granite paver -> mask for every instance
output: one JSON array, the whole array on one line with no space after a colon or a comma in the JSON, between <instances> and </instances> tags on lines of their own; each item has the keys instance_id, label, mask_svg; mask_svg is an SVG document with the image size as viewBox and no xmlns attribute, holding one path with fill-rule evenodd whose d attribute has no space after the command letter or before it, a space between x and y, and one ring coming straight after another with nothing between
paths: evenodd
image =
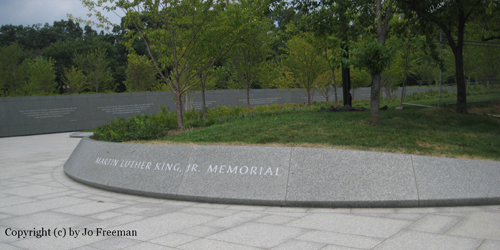
<instances>
[{"instance_id":1,"label":"granite paver","mask_svg":"<svg viewBox=\"0 0 500 250\"><path fill-rule=\"evenodd\" d=\"M74 181L64 174L62 166L81 139L69 137L70 133L0 138L0 241L0 249L320 249L327 250L372 249L381 250L420 249L487 250L500 249L500 205L457 207L430 207L371 209L271 207L204 203L143 197L97 189ZM40 238L33 236L17 236L17 230L39 230L48 229L80 230L78 236L74 233L65 237L44 236ZM103 235L106 230L136 231L137 236L114 236ZM94 234L82 236L83 231Z\"/></svg>"}]
</instances>

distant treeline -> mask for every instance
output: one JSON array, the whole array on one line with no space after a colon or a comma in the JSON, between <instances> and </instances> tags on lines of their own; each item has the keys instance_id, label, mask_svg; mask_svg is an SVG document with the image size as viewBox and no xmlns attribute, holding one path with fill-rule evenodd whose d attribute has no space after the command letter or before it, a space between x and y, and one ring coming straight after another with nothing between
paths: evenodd
<instances>
[{"instance_id":1,"label":"distant treeline","mask_svg":"<svg viewBox=\"0 0 500 250\"><path fill-rule=\"evenodd\" d=\"M158 73L146 50L144 43L138 39L132 41L125 35L129 28L117 25L111 32L96 31L90 26L80 24L70 19L57 21L52 24L24 26L4 25L0 27L0 96L11 96L139 91L169 91L169 87L159 79ZM261 21L226 54L215 62L205 82L204 89L312 88L326 95L332 95L335 88L340 86L342 75L340 69L340 47L335 48L335 38L318 36L307 27L308 23L300 20L303 14L288 8L276 9L264 13ZM407 50L406 33L400 33L388 39L395 51L390 65L383 73L383 87L390 89L403 84L405 66L408 64L406 85L436 85L439 81L439 70L441 64L443 83L454 83L454 55L447 46L443 46L442 61L436 61L421 35L414 37L411 42L411 49ZM466 46L464 54L464 69L468 81L486 83L500 80L500 47ZM370 86L370 76L364 69L351 66L351 79L353 87ZM304 64L300 52L309 53L312 64ZM312 79L301 77L300 72L310 71L314 70ZM363 40L357 40L352 46L362 46ZM356 60L356 53L351 53L352 60ZM435 46L434 55L439 49ZM194 91L201 88L193 86ZM134 50L129 50L131 43ZM129 47L123 44L127 42Z\"/></svg>"}]
</instances>

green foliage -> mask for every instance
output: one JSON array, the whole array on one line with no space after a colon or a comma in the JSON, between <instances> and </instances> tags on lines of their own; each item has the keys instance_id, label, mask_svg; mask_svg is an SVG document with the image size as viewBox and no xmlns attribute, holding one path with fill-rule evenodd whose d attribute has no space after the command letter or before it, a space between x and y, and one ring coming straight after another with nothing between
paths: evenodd
<instances>
[{"instance_id":1,"label":"green foliage","mask_svg":"<svg viewBox=\"0 0 500 250\"><path fill-rule=\"evenodd\" d=\"M418 26L426 35L428 39L433 35L432 32L433 27L439 27L445 36L449 46L453 52L455 59L455 74L457 86L457 102L456 109L458 113L467 113L466 100L466 78L464 74L464 69L463 46L465 35L466 24L475 19L485 23L484 27L489 26L490 21L493 26L497 26L491 16L493 9L490 9L486 1L465 0L459 1L423 1L401 0L396 1L400 10L409 17L415 16L419 19Z\"/></svg>"},{"instance_id":2,"label":"green foliage","mask_svg":"<svg viewBox=\"0 0 500 250\"><path fill-rule=\"evenodd\" d=\"M397 86L403 83L404 78L404 74L406 62L406 51L399 47L396 51L394 56L386 69L382 73L381 83L383 88L387 92L393 89L397 89Z\"/></svg>"},{"instance_id":3,"label":"green foliage","mask_svg":"<svg viewBox=\"0 0 500 250\"><path fill-rule=\"evenodd\" d=\"M428 91L412 93L412 94L405 96L404 100L407 101L415 101L433 99L438 99L439 97L439 91L435 90L428 90ZM442 98L456 97L456 92L451 92L446 90L442 90L441 93Z\"/></svg>"},{"instance_id":4,"label":"green foliage","mask_svg":"<svg viewBox=\"0 0 500 250\"><path fill-rule=\"evenodd\" d=\"M176 128L176 114L161 107L161 112L154 115L140 115L127 119L119 118L97 128L94 133L96 139L111 141L156 140L160 139L179 142L237 142L267 144L265 143L277 143L287 145L320 145L330 147L345 147L358 149L421 154L434 154L498 159L498 150L490 147L498 144L498 133L492 133L498 126L497 118L458 115L448 109L426 109L407 107L401 112L393 109L401 103L397 100L382 99L381 105L389 105L389 110L383 112L384 126L376 127L368 126L368 112L317 112L318 110L328 108L332 103L313 103L314 107L303 104L292 104L261 106L253 108L219 106L208 111L206 120L202 119L202 112L193 109L183 112L186 128L204 127L204 129L168 136L168 131ZM438 91L431 90L407 96L405 100L429 100L438 98ZM478 94L495 91L500 92L496 87L471 86L469 92ZM368 99L352 103L356 107L369 105ZM445 98L453 96L454 92L443 91L441 95ZM431 148L427 145L438 145Z\"/></svg>"},{"instance_id":5,"label":"green foliage","mask_svg":"<svg viewBox=\"0 0 500 250\"><path fill-rule=\"evenodd\" d=\"M152 89L156 85L158 81L156 77L156 69L152 61L145 56L141 56L134 54L128 54L127 75L127 79L125 83L127 90L132 92L139 91L148 91Z\"/></svg>"},{"instance_id":6,"label":"green foliage","mask_svg":"<svg viewBox=\"0 0 500 250\"><path fill-rule=\"evenodd\" d=\"M362 87L366 87L370 85L370 81L371 77L367 71L365 69L352 66L351 66L350 70L351 78L351 85L353 89L359 88Z\"/></svg>"},{"instance_id":7,"label":"green foliage","mask_svg":"<svg viewBox=\"0 0 500 250\"><path fill-rule=\"evenodd\" d=\"M109 59L107 57L107 53L104 48L100 47L88 53L84 54L78 54L74 56L74 61L77 66L83 73L86 76L87 80L91 85L92 89L95 93L104 92L110 90L112 91L115 90L114 80L111 72L109 67L110 63Z\"/></svg>"},{"instance_id":8,"label":"green foliage","mask_svg":"<svg viewBox=\"0 0 500 250\"><path fill-rule=\"evenodd\" d=\"M373 39L363 43L359 44L353 51L353 57L355 58L357 66L365 69L372 75L384 71L385 68L388 67L391 60L394 54L394 50L389 46L380 44L377 40Z\"/></svg>"},{"instance_id":9,"label":"green foliage","mask_svg":"<svg viewBox=\"0 0 500 250\"><path fill-rule=\"evenodd\" d=\"M83 74L82 70L78 69L74 66L72 66L71 69L66 69L65 68L63 81L64 85L63 87L66 93L75 94L81 93L85 89L88 84L86 76Z\"/></svg>"},{"instance_id":10,"label":"green foliage","mask_svg":"<svg viewBox=\"0 0 500 250\"><path fill-rule=\"evenodd\" d=\"M213 89L232 89L233 83L233 78L231 72L230 67L229 67L225 65L223 66L215 67L210 74L207 79L207 86L213 86Z\"/></svg>"},{"instance_id":11,"label":"green foliage","mask_svg":"<svg viewBox=\"0 0 500 250\"><path fill-rule=\"evenodd\" d=\"M330 101L330 97L333 93L333 78L334 76L331 71L325 71L315 79L314 84L318 91L322 96L326 98L327 102Z\"/></svg>"},{"instance_id":12,"label":"green foliage","mask_svg":"<svg viewBox=\"0 0 500 250\"><path fill-rule=\"evenodd\" d=\"M467 96L477 96L481 97L497 93L497 95L500 94L500 86L496 85L485 86L479 85L468 85ZM405 96L404 99L406 101L413 101L430 100L439 98L439 90L430 90L420 92L416 92ZM445 99L446 98L456 98L456 92L446 91L448 90L441 90L441 98Z\"/></svg>"},{"instance_id":13,"label":"green foliage","mask_svg":"<svg viewBox=\"0 0 500 250\"><path fill-rule=\"evenodd\" d=\"M97 127L94 132L94 138L98 140L118 142L136 140L151 140L167 136L168 132L176 128L177 124L176 112L167 111L164 107L160 107L161 111L157 114L153 115L148 115L144 114L135 116L128 119L120 118L115 118L109 123ZM282 105L259 106L254 108L220 106L214 109L209 109L207 113L207 119L204 121L202 111L189 110L183 113L186 128L197 127L204 127L250 117L256 117L269 116L306 111L317 111L321 107L308 107L303 104L286 104ZM322 108L326 108L325 104Z\"/></svg>"},{"instance_id":14,"label":"green foliage","mask_svg":"<svg viewBox=\"0 0 500 250\"><path fill-rule=\"evenodd\" d=\"M258 85L260 75L264 75L266 71L262 71L261 67L265 68L269 66L265 60L271 54L270 45L272 39L268 33L270 29L270 22L266 17L260 20L249 23L249 31L242 35L239 42L235 44L230 53L229 57L232 73L236 80L235 82L239 85L248 90L254 85ZM250 106L249 96L247 94L247 106Z\"/></svg>"},{"instance_id":15,"label":"green foliage","mask_svg":"<svg viewBox=\"0 0 500 250\"><path fill-rule=\"evenodd\" d=\"M157 72L163 83L169 86L177 99L178 125L179 130L184 127L182 112L182 103L181 96L196 85L205 80L216 61L228 52L233 45L247 32L252 28L252 24L259 19L265 6L263 1L241 1L234 4L222 1L179 0L155 1L140 0L131 2L123 1L102 0L97 2L97 6L109 2L112 6L107 10L121 8L126 14L123 20L125 26L130 27L125 36L127 41L126 45L129 50L133 50L133 41L142 40L146 45L149 57L155 62ZM96 11L94 1L81 1L90 11Z\"/></svg>"},{"instance_id":16,"label":"green foliage","mask_svg":"<svg viewBox=\"0 0 500 250\"><path fill-rule=\"evenodd\" d=\"M314 46L314 40L317 38L311 33L306 33L301 36L293 36L287 43L287 54L282 62L282 74L281 81L283 85L280 87L289 89L294 88L304 88L308 97L308 104L312 104L312 95L316 88L314 81L324 72L328 70L328 65L326 59L323 55L321 50Z\"/></svg>"},{"instance_id":17,"label":"green foliage","mask_svg":"<svg viewBox=\"0 0 500 250\"><path fill-rule=\"evenodd\" d=\"M406 107L402 110L395 110L394 106L398 106L398 102L391 102L388 110L380 113L384 120L384 125L375 127L368 125L368 112L298 112L269 116L263 116L250 119L241 119L215 125L205 129L187 132L167 137L162 140L183 143L238 143L266 145L267 144L289 146L309 146L332 147L426 155L432 155L500 160L500 132L498 128L500 122L498 118L479 115L459 115L449 108L436 109L415 107Z\"/></svg>"},{"instance_id":18,"label":"green foliage","mask_svg":"<svg viewBox=\"0 0 500 250\"><path fill-rule=\"evenodd\" d=\"M0 96L33 95L39 95L56 94L58 91L58 85L55 80L56 74L54 67L54 62L51 58L47 59L43 58L25 59L26 55L23 51L16 43L12 45L3 47L0 50Z\"/></svg>"},{"instance_id":19,"label":"green foliage","mask_svg":"<svg viewBox=\"0 0 500 250\"><path fill-rule=\"evenodd\" d=\"M479 96L494 94L498 94L500 98L500 85L496 84L498 85L468 85L467 94L467 96L474 96L481 95Z\"/></svg>"},{"instance_id":20,"label":"green foliage","mask_svg":"<svg viewBox=\"0 0 500 250\"><path fill-rule=\"evenodd\" d=\"M450 77L453 78L455 74L454 58L453 53L449 47L444 45L442 47L441 59L437 56L432 54L439 54L439 51L434 51L426 44L425 37L421 36L412 37L412 53L410 54L409 65L409 72L418 76L417 83L420 85L438 85L439 79L440 69L442 69L442 76L443 82Z\"/></svg>"},{"instance_id":21,"label":"green foliage","mask_svg":"<svg viewBox=\"0 0 500 250\"><path fill-rule=\"evenodd\" d=\"M118 142L134 140L150 140L166 136L171 129L175 129L177 125L175 113L169 112L163 108L157 115L150 115L144 114L132 117L128 119L120 118L115 118L109 123L97 127L94 133L94 138L98 140Z\"/></svg>"},{"instance_id":22,"label":"green foliage","mask_svg":"<svg viewBox=\"0 0 500 250\"><path fill-rule=\"evenodd\" d=\"M466 46L464 49L464 73L469 79L473 79L477 82L485 84L500 80L500 65L499 61L500 55L500 48L496 47L472 46Z\"/></svg>"},{"instance_id":23,"label":"green foliage","mask_svg":"<svg viewBox=\"0 0 500 250\"><path fill-rule=\"evenodd\" d=\"M106 51L106 60L109 62L107 67L108 67L114 79L118 82L125 79L124 66L126 62L126 55L129 52L122 50L118 51L118 49L123 47L118 44L114 45L97 37L93 38L65 41L60 41L53 43L42 51L41 54L44 58L52 58L55 62L55 66L57 77L56 79L62 88L64 85L64 74L66 69L69 69L74 66L83 71L83 68L79 66L75 59L76 56L84 57L100 49ZM87 84L85 92L95 92L95 88ZM108 88L108 91L114 89ZM116 84L114 81L112 85Z\"/></svg>"},{"instance_id":24,"label":"green foliage","mask_svg":"<svg viewBox=\"0 0 500 250\"><path fill-rule=\"evenodd\" d=\"M26 60L25 63L27 63L28 71L27 83L24 87L24 90L27 95L39 95L56 94L58 91L58 85L56 81L55 82L56 74L54 68L54 63L49 57L49 60L37 58L33 60Z\"/></svg>"},{"instance_id":25,"label":"green foliage","mask_svg":"<svg viewBox=\"0 0 500 250\"><path fill-rule=\"evenodd\" d=\"M279 84L280 71L280 67L278 62L274 60L269 60L262 62L259 66L257 70L257 78L259 82L261 88L266 89L275 88L280 85Z\"/></svg>"},{"instance_id":26,"label":"green foliage","mask_svg":"<svg viewBox=\"0 0 500 250\"><path fill-rule=\"evenodd\" d=\"M53 22L53 26L47 23L43 24L25 25L27 26L19 25L2 25L0 29L0 46L8 46L17 43L26 51L35 52L44 49L52 43L59 41L65 41L65 42L77 39L81 39L83 36L83 31L79 24L70 19L66 21L62 20Z\"/></svg>"},{"instance_id":27,"label":"green foliage","mask_svg":"<svg viewBox=\"0 0 500 250\"><path fill-rule=\"evenodd\" d=\"M21 65L26 56L22 49L15 43L13 45L1 47L0 50L0 96L18 95L22 94L22 89L25 83L26 68Z\"/></svg>"}]
</instances>

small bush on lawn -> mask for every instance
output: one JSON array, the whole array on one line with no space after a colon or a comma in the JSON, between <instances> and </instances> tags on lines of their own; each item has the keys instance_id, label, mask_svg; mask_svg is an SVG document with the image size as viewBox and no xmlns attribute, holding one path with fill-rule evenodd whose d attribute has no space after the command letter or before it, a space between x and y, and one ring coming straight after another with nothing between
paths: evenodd
<instances>
[{"instance_id":1,"label":"small bush on lawn","mask_svg":"<svg viewBox=\"0 0 500 250\"><path fill-rule=\"evenodd\" d=\"M96 128L94 132L94 138L97 140L117 142L136 140L153 140L167 136L169 131L177 128L176 112L167 111L165 107L160 107L161 111L157 114L153 115L142 114L127 119L123 118L116 118L110 122ZM200 127L204 127L244 118L276 115L299 112L316 111L324 106L326 107L331 104L318 104L311 107L304 104L290 104L280 105L275 104L266 106L259 106L252 108L242 107L233 107L219 106L214 109L207 110L207 119L203 120L203 111L187 110L183 114L185 128Z\"/></svg>"},{"instance_id":2,"label":"small bush on lawn","mask_svg":"<svg viewBox=\"0 0 500 250\"><path fill-rule=\"evenodd\" d=\"M421 100L438 99L439 97L439 91L432 89L424 92L418 92L405 96L405 101L416 101ZM455 97L456 97L456 92L451 92L446 90L442 90L441 95L442 98Z\"/></svg>"},{"instance_id":3,"label":"small bush on lawn","mask_svg":"<svg viewBox=\"0 0 500 250\"><path fill-rule=\"evenodd\" d=\"M158 114L154 115L141 114L128 119L120 118L115 118L109 123L97 127L94 133L94 138L97 140L119 142L134 140L152 140L166 136L171 129L175 129L177 126L177 121L175 113L167 111L164 107Z\"/></svg>"},{"instance_id":4,"label":"small bush on lawn","mask_svg":"<svg viewBox=\"0 0 500 250\"><path fill-rule=\"evenodd\" d=\"M160 107L161 111L157 114L151 115L142 114L127 119L121 118L116 118L109 123L100 126L95 129L94 136L95 139L105 141L119 142L137 140L152 140L161 138L167 136L169 131L177 128L177 122L176 113L168 111L165 107ZM330 107L333 103L319 102L315 102L311 107L306 104L296 104L290 103L281 105L275 104L249 108L241 106L237 107L218 106L217 108L207 110L207 119L204 121L202 111L188 110L183 113L184 125L187 128L200 127L207 127L216 124L220 124L240 119L271 116L302 112L315 112ZM361 105L356 102L355 106ZM383 102L389 103L387 100Z\"/></svg>"}]
</instances>

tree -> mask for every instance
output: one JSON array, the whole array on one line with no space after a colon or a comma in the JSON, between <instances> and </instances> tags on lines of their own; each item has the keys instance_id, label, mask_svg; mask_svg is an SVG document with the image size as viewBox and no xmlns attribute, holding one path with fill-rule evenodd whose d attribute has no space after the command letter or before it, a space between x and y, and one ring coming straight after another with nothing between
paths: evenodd
<instances>
[{"instance_id":1,"label":"tree","mask_svg":"<svg viewBox=\"0 0 500 250\"><path fill-rule=\"evenodd\" d=\"M467 40L478 41L476 42L471 42L466 46L464 46L464 73L469 84L471 80L479 81L485 84L489 82L495 81L500 79L500 66L498 63L498 59L500 56L500 48L490 46L487 41L492 40L500 35L500 31L494 32L496 29L500 29L500 25L499 24L486 21L487 17L481 16L472 20L472 22L468 23L466 28ZM489 18L489 20L495 20L495 18ZM498 14L496 17L498 21Z\"/></svg>"},{"instance_id":2,"label":"tree","mask_svg":"<svg viewBox=\"0 0 500 250\"><path fill-rule=\"evenodd\" d=\"M208 84L214 86L214 89L230 89L232 84L232 78L231 74L230 67L226 65L221 65L223 66L214 67L209 75L208 79L207 80Z\"/></svg>"},{"instance_id":3,"label":"tree","mask_svg":"<svg viewBox=\"0 0 500 250\"><path fill-rule=\"evenodd\" d=\"M86 76L83 74L82 70L77 69L74 65L70 69L66 69L64 70L64 74L63 81L64 83L63 87L66 93L75 94L81 93L86 87L88 85Z\"/></svg>"},{"instance_id":4,"label":"tree","mask_svg":"<svg viewBox=\"0 0 500 250\"><path fill-rule=\"evenodd\" d=\"M326 102L330 102L330 97L333 93L335 95L335 99L337 106L338 104L338 100L336 94L336 89L333 84L335 75L332 76L332 72L330 71L325 71L319 76L315 79L314 83L315 87L322 96L325 97Z\"/></svg>"},{"instance_id":5,"label":"tree","mask_svg":"<svg viewBox=\"0 0 500 250\"><path fill-rule=\"evenodd\" d=\"M487 10L489 1L479 0L464 0L458 1L444 0L429 0L423 1L401 0L397 3L409 18L415 14L419 19L420 29L429 35L433 25L438 26L444 34L451 49L455 57L455 76L457 84L457 102L456 109L457 113L468 113L466 103L466 87L464 71L464 65L463 54L466 23L477 16L483 15Z\"/></svg>"},{"instance_id":6,"label":"tree","mask_svg":"<svg viewBox=\"0 0 500 250\"><path fill-rule=\"evenodd\" d=\"M403 83L405 76L405 72L408 73L407 70L410 65L414 65L416 61L409 61L410 58L409 55L411 48L411 43L410 38L405 40L403 43L402 39L392 38L393 39L388 39L387 43L393 48L393 55L390 59L389 63L386 69L382 72L381 79L381 87L385 93L386 98L394 98L393 92L397 87Z\"/></svg>"},{"instance_id":7,"label":"tree","mask_svg":"<svg viewBox=\"0 0 500 250\"><path fill-rule=\"evenodd\" d=\"M79 27L79 23L75 23L70 19L67 21L63 20L59 21L54 21L52 26L47 23L43 24L36 24L29 26L17 25L19 26L11 25L4 25L0 27L0 46L6 46L11 45L14 43L18 43L23 49L32 54L37 55L42 50L51 44L58 41L66 42L84 38L83 37L83 30Z\"/></svg>"},{"instance_id":8,"label":"tree","mask_svg":"<svg viewBox=\"0 0 500 250\"><path fill-rule=\"evenodd\" d=\"M259 81L260 87L263 88L269 89L270 88L275 88L279 86L280 68L280 64L274 59L268 59L260 64L257 70L257 78Z\"/></svg>"},{"instance_id":9,"label":"tree","mask_svg":"<svg viewBox=\"0 0 500 250\"><path fill-rule=\"evenodd\" d=\"M418 76L418 85L431 85L433 84L438 85L440 77L440 69L441 71L442 79L447 79L454 76L454 61L453 56L451 51L447 46L443 46L441 55L441 59L437 58L433 58L430 52L428 52L423 40L422 40L417 37L415 37L417 49L410 55L410 66L409 71L414 74Z\"/></svg>"},{"instance_id":10,"label":"tree","mask_svg":"<svg viewBox=\"0 0 500 250\"><path fill-rule=\"evenodd\" d=\"M388 37L388 33L389 23L393 16L395 8L394 1L392 0L387 1L377 0L374 8L367 6L375 16L375 23L373 24L376 28L376 39L370 39L359 48L358 49L358 61L359 65L367 70L371 76L370 111L370 125L377 126L382 124L380 116L380 100L382 77L382 72L389 64L393 53L391 48L385 45Z\"/></svg>"},{"instance_id":11,"label":"tree","mask_svg":"<svg viewBox=\"0 0 500 250\"><path fill-rule=\"evenodd\" d=\"M341 75L337 76L337 69L342 67L342 57L341 59L342 52L340 44L341 44L341 41L333 36L329 36L328 38L320 38L318 42L318 46L323 49L323 54L330 70L330 72L328 76L325 74L323 78L324 80L328 80L330 82L324 82L321 85L320 92L329 102L330 89L333 88L333 92L336 104L338 105L338 101L337 86L338 88L337 79L342 77ZM349 86L351 85L349 78ZM350 71L349 74L350 77Z\"/></svg>"},{"instance_id":12,"label":"tree","mask_svg":"<svg viewBox=\"0 0 500 250\"><path fill-rule=\"evenodd\" d=\"M471 46L467 46L464 50L464 73L469 79L474 78L475 81L479 81L486 85L495 81L500 78L500 64L497 62L500 57L500 48L496 47L478 46L477 47ZM472 62L468 62L469 59Z\"/></svg>"},{"instance_id":13,"label":"tree","mask_svg":"<svg viewBox=\"0 0 500 250\"><path fill-rule=\"evenodd\" d=\"M309 27L316 35L325 39L330 36L335 36L339 41L338 45L342 50L340 62L342 71L343 101L344 105L352 105L352 97L350 93L351 87L350 67L351 63L350 56L350 45L365 33L365 28L373 25L373 15L369 10L367 1L337 0L298 0L296 7L304 12L308 16ZM330 66L334 70L333 65Z\"/></svg>"},{"instance_id":14,"label":"tree","mask_svg":"<svg viewBox=\"0 0 500 250\"><path fill-rule=\"evenodd\" d=\"M54 62L49 58L48 60L44 59L36 58L36 59L24 61L28 63L28 78L27 83L24 88L25 88L25 93L29 95L37 95L52 94L56 94L58 90L58 86L55 80L56 76L54 68Z\"/></svg>"},{"instance_id":15,"label":"tree","mask_svg":"<svg viewBox=\"0 0 500 250\"><path fill-rule=\"evenodd\" d=\"M152 61L145 56L141 56L134 54L129 54L128 64L127 71L127 79L125 83L128 91L149 91L155 85L157 81L156 74L156 69Z\"/></svg>"},{"instance_id":16,"label":"tree","mask_svg":"<svg viewBox=\"0 0 500 250\"><path fill-rule=\"evenodd\" d=\"M9 46L5 46L0 48L0 96L17 95L21 94L21 91L24 84L25 74L26 74L25 69L21 66L26 57L24 51L15 43Z\"/></svg>"},{"instance_id":17,"label":"tree","mask_svg":"<svg viewBox=\"0 0 500 250\"><path fill-rule=\"evenodd\" d=\"M323 73L327 70L326 66L327 64L321 50L314 46L311 41L315 39L314 35L311 33L306 33L302 36L296 36L290 39L287 43L287 54L282 62L284 73L283 81L287 88L293 88L297 87L304 88L306 92L308 100L308 104L312 105L312 98L315 88L314 81Z\"/></svg>"},{"instance_id":18,"label":"tree","mask_svg":"<svg viewBox=\"0 0 500 250\"><path fill-rule=\"evenodd\" d=\"M247 103L247 107L250 107L250 88L259 80L257 79L259 67L265 60L269 53L270 39L267 33L270 29L268 22L269 21L265 19L259 22L253 22L252 27L248 27L250 30L240 38L237 44L233 47L229 57L232 64L233 73L236 77L238 83L244 87L246 91Z\"/></svg>"},{"instance_id":19,"label":"tree","mask_svg":"<svg viewBox=\"0 0 500 250\"><path fill-rule=\"evenodd\" d=\"M112 92L115 88L114 81L109 66L110 62L107 58L107 53L103 48L99 48L87 54L78 54L74 56L74 61L77 66L83 73L87 77L87 82L91 85L93 90L97 93L111 90Z\"/></svg>"},{"instance_id":20,"label":"tree","mask_svg":"<svg viewBox=\"0 0 500 250\"><path fill-rule=\"evenodd\" d=\"M146 45L147 51L156 68L160 79L169 86L176 98L178 130L184 128L182 113L182 95L192 87L200 82L204 77L199 77L200 73L208 74L207 69L212 67L217 59L228 51L243 28L242 23L253 19L252 12L244 11L238 3L219 2L211 0L207 1L195 0L153 0L121 1L103 0L97 2L82 0L83 5L94 11L96 6L103 6L108 3L113 4L105 10L122 9L126 15L124 19L124 25L131 28L125 36L129 39L128 48L132 49L132 42L139 38ZM199 67L200 58L211 58L203 67ZM95 13L103 24L107 21L101 13ZM198 63L197 70L193 70Z\"/></svg>"},{"instance_id":21,"label":"tree","mask_svg":"<svg viewBox=\"0 0 500 250\"><path fill-rule=\"evenodd\" d=\"M371 75L364 69L352 66L351 67L351 71L350 69L353 89L354 90L358 88L365 87L369 86L371 81Z\"/></svg>"},{"instance_id":22,"label":"tree","mask_svg":"<svg viewBox=\"0 0 500 250\"><path fill-rule=\"evenodd\" d=\"M93 53L97 50L103 50L106 54L106 60L109 62L108 67L115 81L120 83L125 80L125 67L127 60L126 54L129 52L125 51L118 51L119 44L114 45L101 39L103 37L97 37L95 38L89 38L66 41L67 42L60 41L53 43L41 52L42 57L47 58L51 58L55 60L56 80L61 88L63 90L64 81L63 77L65 69L69 69L73 66L76 66L75 56L79 55L83 56ZM90 89L86 91L93 91Z\"/></svg>"}]
</instances>

